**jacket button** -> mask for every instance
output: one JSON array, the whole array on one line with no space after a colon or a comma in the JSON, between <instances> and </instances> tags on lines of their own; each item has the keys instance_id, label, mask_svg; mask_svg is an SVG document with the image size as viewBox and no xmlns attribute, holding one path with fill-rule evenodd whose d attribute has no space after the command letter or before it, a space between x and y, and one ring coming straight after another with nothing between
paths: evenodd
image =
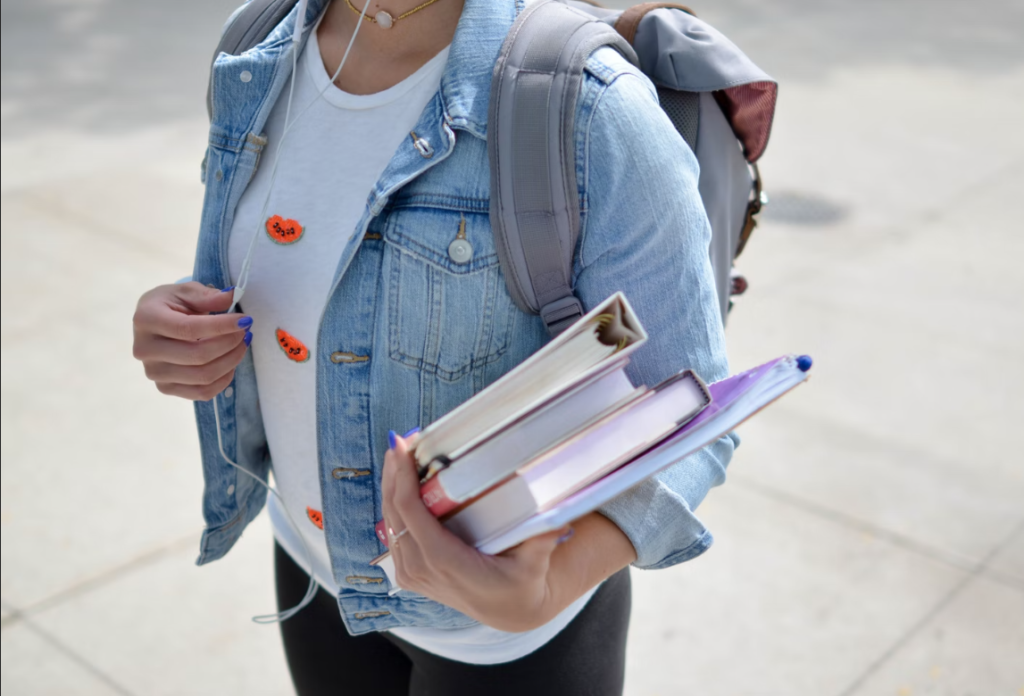
<instances>
[{"instance_id":1,"label":"jacket button","mask_svg":"<svg viewBox=\"0 0 1024 696\"><path fill-rule=\"evenodd\" d=\"M368 469L359 469L344 467L339 467L332 470L332 476L338 480L360 477L370 475L372 472Z\"/></svg>"},{"instance_id":2,"label":"jacket button","mask_svg":"<svg viewBox=\"0 0 1024 696\"><path fill-rule=\"evenodd\" d=\"M346 577L346 582L354 585L377 584L383 583L383 578L367 576L361 576L351 575Z\"/></svg>"},{"instance_id":3,"label":"jacket button","mask_svg":"<svg viewBox=\"0 0 1024 696\"><path fill-rule=\"evenodd\" d=\"M428 159L432 158L434 151L429 141L413 132L411 132L410 135L412 139L414 147L423 158Z\"/></svg>"},{"instance_id":4,"label":"jacket button","mask_svg":"<svg viewBox=\"0 0 1024 696\"><path fill-rule=\"evenodd\" d=\"M357 355L351 352L336 351L331 354L330 358L332 362L336 364L349 363L365 362L369 360L369 356L361 355Z\"/></svg>"},{"instance_id":5,"label":"jacket button","mask_svg":"<svg viewBox=\"0 0 1024 696\"><path fill-rule=\"evenodd\" d=\"M243 83L247 83L251 81L253 77L251 71L245 70L240 73L239 78Z\"/></svg>"},{"instance_id":6,"label":"jacket button","mask_svg":"<svg viewBox=\"0 0 1024 696\"><path fill-rule=\"evenodd\" d=\"M456 264L464 264L470 261L473 256L473 248L469 241L465 239L456 239L450 243L448 250L449 256Z\"/></svg>"}]
</instances>

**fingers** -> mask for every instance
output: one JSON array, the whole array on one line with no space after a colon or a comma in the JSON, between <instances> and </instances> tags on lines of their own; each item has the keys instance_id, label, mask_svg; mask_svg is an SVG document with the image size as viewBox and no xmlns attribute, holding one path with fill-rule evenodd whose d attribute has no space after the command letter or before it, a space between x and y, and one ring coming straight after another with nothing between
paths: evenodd
<instances>
[{"instance_id":1,"label":"fingers","mask_svg":"<svg viewBox=\"0 0 1024 696\"><path fill-rule=\"evenodd\" d=\"M403 540L412 535L428 562L440 568L452 568L460 555L475 552L441 525L424 504L420 496L420 484L413 458L404 438L395 436L395 446L386 456L385 468L392 467L392 506L410 532Z\"/></svg>"},{"instance_id":2,"label":"fingers","mask_svg":"<svg viewBox=\"0 0 1024 696\"><path fill-rule=\"evenodd\" d=\"M228 354L247 340L245 331L198 341L181 341L153 335L142 335L137 337L134 348L134 356L145 363L168 363L174 365L197 366L206 365Z\"/></svg>"},{"instance_id":3,"label":"fingers","mask_svg":"<svg viewBox=\"0 0 1024 696\"><path fill-rule=\"evenodd\" d=\"M395 450L390 447L385 457L382 479L383 512L386 530L389 537L388 543L394 564L397 583L402 589L423 593L425 589L424 581L428 575L422 554L412 535L408 533L402 534L406 529L406 524L395 504L395 491L397 460ZM401 538L392 535L401 534Z\"/></svg>"},{"instance_id":4,"label":"fingers","mask_svg":"<svg viewBox=\"0 0 1024 696\"><path fill-rule=\"evenodd\" d=\"M230 337L234 340L235 346L225 353L205 363L184 365L167 362L147 362L144 364L146 377L157 383L174 383L182 385L201 386L212 385L226 375L234 371L245 355L247 345L238 337Z\"/></svg>"},{"instance_id":5,"label":"fingers","mask_svg":"<svg viewBox=\"0 0 1024 696\"><path fill-rule=\"evenodd\" d=\"M234 374L234 370L209 385L199 386L156 382L157 389L164 394L183 398L194 401L209 401L224 390L232 381Z\"/></svg>"},{"instance_id":6,"label":"fingers","mask_svg":"<svg viewBox=\"0 0 1024 696\"><path fill-rule=\"evenodd\" d=\"M183 341L195 341L217 337L229 334L243 334L253 324L250 317L238 314L196 315L185 314L165 305L157 308L143 317L138 324L139 328L146 330L155 335Z\"/></svg>"},{"instance_id":7,"label":"fingers","mask_svg":"<svg viewBox=\"0 0 1024 696\"><path fill-rule=\"evenodd\" d=\"M393 530L396 534L404 530L405 526L400 514L396 509L394 504L395 478L395 466L393 452L389 449L385 456L382 478L382 499L385 527L388 534ZM393 541L389 538L389 548Z\"/></svg>"},{"instance_id":8,"label":"fingers","mask_svg":"<svg viewBox=\"0 0 1024 696\"><path fill-rule=\"evenodd\" d=\"M231 306L234 294L233 287L222 290L208 287L196 282L191 282L173 286L175 290L174 297L178 306L187 313L194 314L221 313L226 312Z\"/></svg>"},{"instance_id":9,"label":"fingers","mask_svg":"<svg viewBox=\"0 0 1024 696\"><path fill-rule=\"evenodd\" d=\"M148 334L184 341L193 341L246 331L252 324L251 318L234 314L208 314L209 311L226 311L230 306L232 293L207 288L197 283L190 283L180 286L161 286L145 294L140 300L133 320L136 336Z\"/></svg>"}]
</instances>

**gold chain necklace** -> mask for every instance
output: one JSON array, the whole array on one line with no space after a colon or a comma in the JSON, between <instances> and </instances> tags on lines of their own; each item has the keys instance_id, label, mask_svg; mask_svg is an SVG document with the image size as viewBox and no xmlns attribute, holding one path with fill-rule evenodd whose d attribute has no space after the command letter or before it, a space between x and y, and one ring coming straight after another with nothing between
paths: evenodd
<instances>
[{"instance_id":1,"label":"gold chain necklace","mask_svg":"<svg viewBox=\"0 0 1024 696\"><path fill-rule=\"evenodd\" d=\"M394 23L422 10L438 1L439 0L429 0L406 12L394 18L388 11L381 10L373 16L366 15L352 3L352 0L346 0L349 8L357 14L361 15L364 20L374 23L384 29L388 29L392 27Z\"/></svg>"}]
</instances>

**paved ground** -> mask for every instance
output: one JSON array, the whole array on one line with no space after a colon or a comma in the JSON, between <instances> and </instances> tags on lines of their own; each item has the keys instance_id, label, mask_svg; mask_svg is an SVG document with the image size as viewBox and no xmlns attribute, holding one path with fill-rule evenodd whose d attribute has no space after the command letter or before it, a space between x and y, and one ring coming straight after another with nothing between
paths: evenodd
<instances>
[{"instance_id":1,"label":"paved ground","mask_svg":"<svg viewBox=\"0 0 1024 696\"><path fill-rule=\"evenodd\" d=\"M719 541L700 561L663 572L637 572L627 692L630 696L1023 695L1024 681L1024 477L1019 434L1024 383L1024 310L1020 296L1020 193L1024 188L1024 11L1019 2L861 2L716 0L697 7L783 82L776 130L762 168L775 202L741 264L753 287L732 315L728 336L736 367L786 351L807 351L818 360L813 381L741 431L745 441L722 488L700 509ZM226 560L197 570L200 476L188 405L157 396L130 358L130 314L141 290L188 273L201 196L198 174L204 139L204 68L219 25L234 0L141 3L128 0L5 0L2 6L2 546L2 686L4 694L284 694L290 689L275 629L252 625L247 617L271 609L270 535L263 518Z\"/></svg>"}]
</instances>

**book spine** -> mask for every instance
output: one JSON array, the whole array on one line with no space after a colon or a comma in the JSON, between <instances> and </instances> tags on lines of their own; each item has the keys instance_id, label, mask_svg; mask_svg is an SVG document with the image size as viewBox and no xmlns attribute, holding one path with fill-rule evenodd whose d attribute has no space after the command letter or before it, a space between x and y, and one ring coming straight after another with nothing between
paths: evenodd
<instances>
[{"instance_id":1,"label":"book spine","mask_svg":"<svg viewBox=\"0 0 1024 696\"><path fill-rule=\"evenodd\" d=\"M428 509L434 516L439 518L457 508L459 504L448 496L441 482L441 476L439 473L431 478L422 485L420 491L422 500Z\"/></svg>"}]
</instances>

